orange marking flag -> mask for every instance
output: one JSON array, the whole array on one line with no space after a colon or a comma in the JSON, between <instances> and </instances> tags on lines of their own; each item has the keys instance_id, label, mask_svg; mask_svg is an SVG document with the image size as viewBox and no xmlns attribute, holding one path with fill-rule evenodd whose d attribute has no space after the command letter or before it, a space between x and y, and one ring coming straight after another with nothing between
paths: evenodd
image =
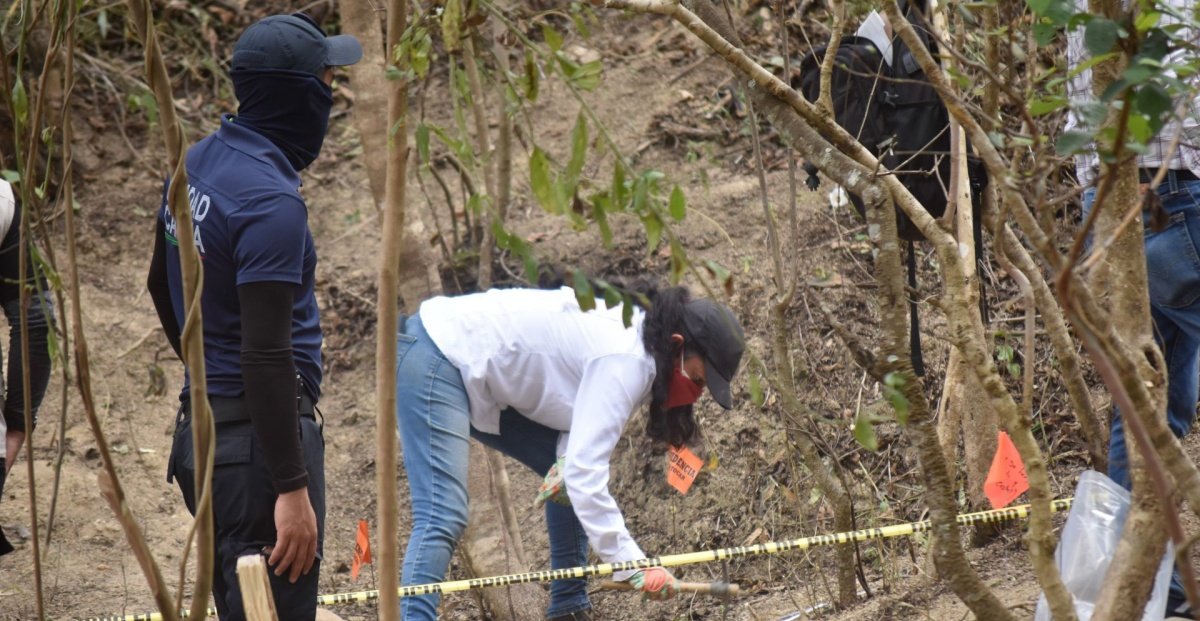
<instances>
[{"instance_id":1,"label":"orange marking flag","mask_svg":"<svg viewBox=\"0 0 1200 621\"><path fill-rule=\"evenodd\" d=\"M671 446L668 452L667 482L682 494L686 494L690 488L703 464L703 460L692 452L686 447L678 447Z\"/></svg>"},{"instance_id":2,"label":"orange marking flag","mask_svg":"<svg viewBox=\"0 0 1200 621\"><path fill-rule=\"evenodd\" d=\"M1030 488L1025 469L1018 452L1010 438L1004 431L999 431L997 450L984 485L984 491L994 509L1002 508L1008 505L1019 496Z\"/></svg>"},{"instance_id":3,"label":"orange marking flag","mask_svg":"<svg viewBox=\"0 0 1200 621\"><path fill-rule=\"evenodd\" d=\"M362 565L371 563L372 562L369 538L368 524L366 520L360 520L358 524L354 553L351 570L352 579L357 579Z\"/></svg>"}]
</instances>

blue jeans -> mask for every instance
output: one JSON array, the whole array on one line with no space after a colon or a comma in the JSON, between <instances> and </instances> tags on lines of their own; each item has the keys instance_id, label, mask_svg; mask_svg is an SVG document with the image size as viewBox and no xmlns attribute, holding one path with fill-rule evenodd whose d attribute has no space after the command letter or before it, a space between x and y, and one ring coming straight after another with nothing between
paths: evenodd
<instances>
[{"instance_id":1,"label":"blue jeans","mask_svg":"<svg viewBox=\"0 0 1200 621\"><path fill-rule=\"evenodd\" d=\"M1173 433L1181 438L1188 433L1195 421L1200 380L1200 252L1196 249L1200 238L1200 181L1176 181L1172 176L1158 187L1158 195L1170 222L1163 230L1156 232L1150 227L1149 214L1143 214L1149 297L1156 338L1167 365L1168 385L1167 422ZM1112 417L1107 475L1115 482L1127 489L1131 487L1128 452L1122 418L1114 407ZM1096 191L1088 189L1083 196L1085 214L1090 210ZM1172 595L1183 595L1177 571L1172 580Z\"/></svg>"},{"instance_id":2,"label":"blue jeans","mask_svg":"<svg viewBox=\"0 0 1200 621\"><path fill-rule=\"evenodd\" d=\"M473 428L470 434L482 444L514 458L544 478L557 459L557 444L560 432L546 427L523 416L511 407L501 412L500 435L495 435L481 432ZM547 501L544 506L549 540L551 570L584 566L587 561L588 540L585 532L571 507ZM564 615L592 608L587 594L585 579L552 580L550 591L550 604L547 610L548 618Z\"/></svg>"},{"instance_id":3,"label":"blue jeans","mask_svg":"<svg viewBox=\"0 0 1200 621\"><path fill-rule=\"evenodd\" d=\"M398 335L397 370L397 422L410 489L413 526L403 563L401 585L432 583L443 581L456 543L467 526L467 480L470 436L475 435L481 443L514 457L543 476L556 459L557 432L542 426L509 409L502 415L500 435L485 434L471 430L469 401L460 373L431 340L418 315L407 319L405 333ZM571 508L547 503L546 511L552 568L585 565L587 544L583 531ZM547 616L563 615L591 607L583 580L562 580L553 582ZM401 603L401 616L405 621L437 619L438 594L404 598Z\"/></svg>"}]
</instances>

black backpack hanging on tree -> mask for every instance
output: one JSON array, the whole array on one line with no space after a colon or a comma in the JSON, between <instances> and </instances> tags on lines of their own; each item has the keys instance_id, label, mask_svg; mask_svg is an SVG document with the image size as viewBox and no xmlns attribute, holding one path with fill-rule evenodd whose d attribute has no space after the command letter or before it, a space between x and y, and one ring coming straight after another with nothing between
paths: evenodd
<instances>
[{"instance_id":1,"label":"black backpack hanging on tree","mask_svg":"<svg viewBox=\"0 0 1200 621\"><path fill-rule=\"evenodd\" d=\"M895 35L883 51L869 37L845 36L838 47L831 76L830 91L835 121L855 137L890 170L934 218L942 217L947 210L951 171L949 114L907 45ZM801 61L798 76L792 83L808 100L815 101L819 98L821 64L828 46L813 48ZM987 183L986 171L977 159L968 157L968 174L972 189L973 235L980 263L982 248L980 197ZM909 217L897 209L898 237L909 242L907 257L909 287L916 289L916 259L914 243L925 238ZM913 4L900 0L901 9L926 47L936 60L938 51L918 0ZM910 331L913 367L918 376L924 374L916 301L910 300ZM806 162L805 168L809 175L806 185L814 191L820 184L816 168ZM858 196L847 194L860 215L865 217L865 205ZM987 310L983 306L983 318L987 322Z\"/></svg>"}]
</instances>

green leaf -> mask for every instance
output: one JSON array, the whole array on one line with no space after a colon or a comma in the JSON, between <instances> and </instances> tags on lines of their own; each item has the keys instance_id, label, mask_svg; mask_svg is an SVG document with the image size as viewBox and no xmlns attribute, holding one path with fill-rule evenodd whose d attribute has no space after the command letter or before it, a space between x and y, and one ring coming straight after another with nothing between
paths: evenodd
<instances>
[{"instance_id":1,"label":"green leaf","mask_svg":"<svg viewBox=\"0 0 1200 621\"><path fill-rule=\"evenodd\" d=\"M649 193L649 183L644 175L634 181L632 192L631 208L634 213L641 214L647 210Z\"/></svg>"},{"instance_id":2,"label":"green leaf","mask_svg":"<svg viewBox=\"0 0 1200 621\"><path fill-rule=\"evenodd\" d=\"M525 279L529 282L536 282L538 278L539 265L537 260L531 251L530 251L522 256Z\"/></svg>"},{"instance_id":3,"label":"green leaf","mask_svg":"<svg viewBox=\"0 0 1200 621\"><path fill-rule=\"evenodd\" d=\"M22 79L20 75L15 75L15 82L11 97L17 127L25 125L28 121L28 97Z\"/></svg>"},{"instance_id":4,"label":"green leaf","mask_svg":"<svg viewBox=\"0 0 1200 621\"><path fill-rule=\"evenodd\" d=\"M409 64L416 76L421 79L424 79L428 73L431 64L432 48L432 38L425 29L421 28L417 30L417 40L410 53Z\"/></svg>"},{"instance_id":5,"label":"green leaf","mask_svg":"<svg viewBox=\"0 0 1200 621\"><path fill-rule=\"evenodd\" d=\"M628 328L632 326L632 321L635 305L633 300L628 293L622 295L622 319L624 327Z\"/></svg>"},{"instance_id":6,"label":"green leaf","mask_svg":"<svg viewBox=\"0 0 1200 621\"><path fill-rule=\"evenodd\" d=\"M1014 362L1007 365L1007 369L1010 374L1015 377L1021 376L1022 369L1020 364Z\"/></svg>"},{"instance_id":7,"label":"green leaf","mask_svg":"<svg viewBox=\"0 0 1200 621\"><path fill-rule=\"evenodd\" d=\"M661 241L662 231L662 223L656 214L650 213L642 217L642 221L646 231L647 239L648 253L652 253L656 251Z\"/></svg>"},{"instance_id":8,"label":"green leaf","mask_svg":"<svg viewBox=\"0 0 1200 621\"><path fill-rule=\"evenodd\" d=\"M1158 60L1163 59L1171 50L1176 44L1171 38L1162 28L1150 30L1141 43L1138 56Z\"/></svg>"},{"instance_id":9,"label":"green leaf","mask_svg":"<svg viewBox=\"0 0 1200 621\"><path fill-rule=\"evenodd\" d=\"M612 185L610 189L611 203L612 209L616 211L623 211L628 200L629 194L625 178L625 171L623 165L618 161L614 165Z\"/></svg>"},{"instance_id":10,"label":"green leaf","mask_svg":"<svg viewBox=\"0 0 1200 621\"><path fill-rule=\"evenodd\" d=\"M1154 119L1159 119L1170 111L1172 106L1172 101L1170 96L1162 86L1154 83L1147 83L1137 90L1134 96L1134 110Z\"/></svg>"},{"instance_id":11,"label":"green leaf","mask_svg":"<svg viewBox=\"0 0 1200 621\"><path fill-rule=\"evenodd\" d=\"M1035 40L1039 46L1045 47L1050 45L1054 40L1059 30L1057 26L1046 23L1037 23L1033 25L1033 31Z\"/></svg>"},{"instance_id":12,"label":"green leaf","mask_svg":"<svg viewBox=\"0 0 1200 621\"><path fill-rule=\"evenodd\" d=\"M670 281L674 285L678 285L682 280L683 276L688 264L686 260L686 253L676 239L670 242L671 253L670 257L671 263Z\"/></svg>"},{"instance_id":13,"label":"green leaf","mask_svg":"<svg viewBox=\"0 0 1200 621\"><path fill-rule=\"evenodd\" d=\"M1140 114L1130 114L1128 118L1127 125L1130 136L1138 143L1145 145L1156 134L1156 130L1148 118Z\"/></svg>"},{"instance_id":14,"label":"green leaf","mask_svg":"<svg viewBox=\"0 0 1200 621\"><path fill-rule=\"evenodd\" d=\"M565 178L563 182L564 195L573 195L586 158L588 139L587 119L581 109L571 133L571 154L564 174Z\"/></svg>"},{"instance_id":15,"label":"green leaf","mask_svg":"<svg viewBox=\"0 0 1200 621\"><path fill-rule=\"evenodd\" d=\"M1014 351L1012 347L1006 344L999 344L996 349L996 355L998 360L1005 362L1013 361Z\"/></svg>"},{"instance_id":16,"label":"green leaf","mask_svg":"<svg viewBox=\"0 0 1200 621\"><path fill-rule=\"evenodd\" d=\"M583 271L577 269L573 271L573 286L576 298L581 310L586 311L594 310L596 307L596 302L595 293L592 287Z\"/></svg>"},{"instance_id":17,"label":"green leaf","mask_svg":"<svg viewBox=\"0 0 1200 621\"><path fill-rule=\"evenodd\" d=\"M765 397L760 377L757 373L751 373L749 380L749 390L752 402L757 406L761 407L765 402Z\"/></svg>"},{"instance_id":18,"label":"green leaf","mask_svg":"<svg viewBox=\"0 0 1200 621\"><path fill-rule=\"evenodd\" d=\"M1075 13L1074 5L1072 0L1028 0L1028 4L1031 10L1040 17L1047 19L1053 25L1059 27L1066 25L1067 23Z\"/></svg>"},{"instance_id":19,"label":"green leaf","mask_svg":"<svg viewBox=\"0 0 1200 621\"><path fill-rule=\"evenodd\" d=\"M682 221L686 215L686 201L683 193L679 186L675 185L671 193L669 200L669 212L672 218L676 221Z\"/></svg>"},{"instance_id":20,"label":"green leaf","mask_svg":"<svg viewBox=\"0 0 1200 621\"><path fill-rule=\"evenodd\" d=\"M572 20L578 33L585 39L590 38L590 30L582 14L572 12Z\"/></svg>"},{"instance_id":21,"label":"green leaf","mask_svg":"<svg viewBox=\"0 0 1200 621\"><path fill-rule=\"evenodd\" d=\"M1116 87L1117 92L1125 86L1139 84L1161 75L1162 71L1161 67L1152 66L1144 63L1130 64L1121 75Z\"/></svg>"},{"instance_id":22,"label":"green leaf","mask_svg":"<svg viewBox=\"0 0 1200 621\"><path fill-rule=\"evenodd\" d=\"M860 413L855 419L853 434L856 441L867 450L874 452L878 450L878 442L874 427L866 415Z\"/></svg>"},{"instance_id":23,"label":"green leaf","mask_svg":"<svg viewBox=\"0 0 1200 621\"><path fill-rule=\"evenodd\" d=\"M1075 111L1084 122L1085 125L1095 127L1100 126L1104 121L1108 114L1109 106L1103 102L1093 101L1076 107Z\"/></svg>"},{"instance_id":24,"label":"green leaf","mask_svg":"<svg viewBox=\"0 0 1200 621\"><path fill-rule=\"evenodd\" d=\"M446 0L443 12L441 16L441 23L444 46L447 52L452 52L459 49L462 35L461 28L463 17L463 10L461 0Z\"/></svg>"},{"instance_id":25,"label":"green leaf","mask_svg":"<svg viewBox=\"0 0 1200 621\"><path fill-rule=\"evenodd\" d=\"M1121 27L1114 21L1098 17L1089 21L1085 29L1084 40L1090 54L1096 55L1110 52L1121 34Z\"/></svg>"},{"instance_id":26,"label":"green leaf","mask_svg":"<svg viewBox=\"0 0 1200 621\"><path fill-rule=\"evenodd\" d=\"M705 269L713 276L729 296L733 294L733 276L731 272L715 261L711 260L705 260L702 264Z\"/></svg>"},{"instance_id":27,"label":"green leaf","mask_svg":"<svg viewBox=\"0 0 1200 621\"><path fill-rule=\"evenodd\" d=\"M535 57L532 51L527 49L525 56L525 65L524 90L525 98L530 102L536 102L539 93L540 79L540 70L536 62Z\"/></svg>"},{"instance_id":28,"label":"green leaf","mask_svg":"<svg viewBox=\"0 0 1200 621\"><path fill-rule=\"evenodd\" d=\"M419 156L420 162L427 164L431 163L429 145L429 128L426 124L422 123L417 126L415 133L415 140Z\"/></svg>"},{"instance_id":29,"label":"green leaf","mask_svg":"<svg viewBox=\"0 0 1200 621\"><path fill-rule=\"evenodd\" d=\"M1136 32L1143 33L1157 26L1162 16L1158 11L1149 10L1138 13L1134 25Z\"/></svg>"},{"instance_id":30,"label":"green leaf","mask_svg":"<svg viewBox=\"0 0 1200 621\"><path fill-rule=\"evenodd\" d=\"M1117 52L1110 52L1107 54L1098 54L1071 68L1067 75L1068 78L1073 78L1083 72L1107 60L1116 58Z\"/></svg>"},{"instance_id":31,"label":"green leaf","mask_svg":"<svg viewBox=\"0 0 1200 621\"><path fill-rule=\"evenodd\" d=\"M483 196L479 194L472 194L468 199L465 209L475 216L479 216L482 212L485 204L485 200Z\"/></svg>"},{"instance_id":32,"label":"green leaf","mask_svg":"<svg viewBox=\"0 0 1200 621\"><path fill-rule=\"evenodd\" d=\"M1048 98L1035 99L1029 102L1028 109L1031 116L1037 117L1046 115L1057 111L1067 106L1068 101L1065 97L1057 96L1046 97Z\"/></svg>"},{"instance_id":33,"label":"green leaf","mask_svg":"<svg viewBox=\"0 0 1200 621\"><path fill-rule=\"evenodd\" d=\"M533 153L530 158L530 176L531 188L539 204L549 213L557 215L561 214L564 209L553 181L548 156L540 148L535 146Z\"/></svg>"},{"instance_id":34,"label":"green leaf","mask_svg":"<svg viewBox=\"0 0 1200 621\"><path fill-rule=\"evenodd\" d=\"M609 199L603 195L593 196L591 203L592 207L592 214L600 231L602 244L607 249L611 249L613 240L613 234L607 218Z\"/></svg>"},{"instance_id":35,"label":"green leaf","mask_svg":"<svg viewBox=\"0 0 1200 621\"><path fill-rule=\"evenodd\" d=\"M409 73L401 70L397 67L393 65L388 65L385 69L385 78L389 81L393 81L405 79L410 75Z\"/></svg>"},{"instance_id":36,"label":"green leaf","mask_svg":"<svg viewBox=\"0 0 1200 621\"><path fill-rule=\"evenodd\" d=\"M13 184L19 184L21 176L19 172L14 170L9 169L0 170L0 176L6 181Z\"/></svg>"},{"instance_id":37,"label":"green leaf","mask_svg":"<svg viewBox=\"0 0 1200 621\"><path fill-rule=\"evenodd\" d=\"M499 218L495 218L491 220L491 225L495 241L497 247L503 250L511 250L513 246L512 241L513 236L508 233L504 228L503 224Z\"/></svg>"},{"instance_id":38,"label":"green leaf","mask_svg":"<svg viewBox=\"0 0 1200 621\"><path fill-rule=\"evenodd\" d=\"M562 48L563 39L560 33L551 26L543 22L542 27L542 31L544 39L552 52L556 53Z\"/></svg>"},{"instance_id":39,"label":"green leaf","mask_svg":"<svg viewBox=\"0 0 1200 621\"><path fill-rule=\"evenodd\" d=\"M598 87L602 75L603 65L600 60L595 60L578 66L569 79L574 86L584 91L591 91Z\"/></svg>"},{"instance_id":40,"label":"green leaf","mask_svg":"<svg viewBox=\"0 0 1200 621\"><path fill-rule=\"evenodd\" d=\"M895 412L897 421L902 425L907 424L910 403L903 393L903 388L905 384L904 377L897 373L893 372L885 376L882 391L883 396L892 406Z\"/></svg>"},{"instance_id":41,"label":"green leaf","mask_svg":"<svg viewBox=\"0 0 1200 621\"><path fill-rule=\"evenodd\" d=\"M1092 135L1086 132L1077 130L1071 130L1063 133L1056 144L1056 153L1061 156L1071 155L1083 150L1089 146L1093 141Z\"/></svg>"},{"instance_id":42,"label":"green leaf","mask_svg":"<svg viewBox=\"0 0 1200 621\"><path fill-rule=\"evenodd\" d=\"M605 302L606 308L610 309L616 307L622 303L621 293L612 286L605 283L606 286L603 289L603 297Z\"/></svg>"}]
</instances>

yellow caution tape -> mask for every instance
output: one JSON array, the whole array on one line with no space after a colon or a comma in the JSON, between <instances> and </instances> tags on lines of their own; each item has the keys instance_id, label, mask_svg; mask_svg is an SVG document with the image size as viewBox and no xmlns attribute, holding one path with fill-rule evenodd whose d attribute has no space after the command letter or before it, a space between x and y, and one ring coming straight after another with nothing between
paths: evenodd
<instances>
[{"instance_id":1,"label":"yellow caution tape","mask_svg":"<svg viewBox=\"0 0 1200 621\"><path fill-rule=\"evenodd\" d=\"M656 567L670 567L834 545L913 535L931 530L932 520L915 522L773 542L664 556L639 560L533 572L401 587L398 596L404 597L457 592L481 588L564 579L606 576L615 572ZM1010 521L1028 518L1030 511L1029 504L1006 508L958 515L955 521L964 526ZM379 598L379 590L371 590L318 596L318 606L369 602ZM158 612L133 615L94 617L75 621L163 621L162 615ZM1061 512L1070 509L1072 498L1051 501L1052 512ZM207 615L214 616L217 612L211 607ZM187 618L187 612L183 611L182 617Z\"/></svg>"}]
</instances>

